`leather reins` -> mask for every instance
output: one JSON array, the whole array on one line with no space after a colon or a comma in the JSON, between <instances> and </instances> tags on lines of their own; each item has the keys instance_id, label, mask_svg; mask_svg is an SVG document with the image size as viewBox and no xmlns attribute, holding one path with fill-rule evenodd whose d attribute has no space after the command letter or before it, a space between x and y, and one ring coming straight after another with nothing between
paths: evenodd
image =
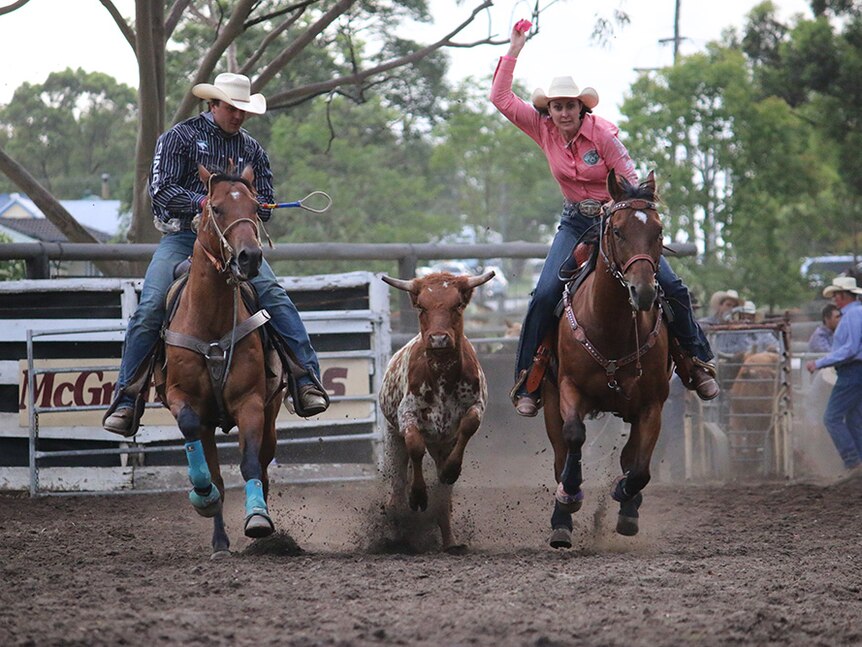
<instances>
[{"instance_id":1,"label":"leather reins","mask_svg":"<svg viewBox=\"0 0 862 647\"><path fill-rule=\"evenodd\" d=\"M658 339L661 327L663 312L660 299L656 301L656 316L655 323L642 346L639 340L639 328L637 324L637 309L632 303L632 321L635 333L635 351L617 359L607 359L588 338L584 329L576 319L572 306L572 295L567 284L563 297L566 315L575 338L592 358L605 370L608 381L608 387L627 398L616 378L617 371L622 367L634 362L636 371L635 381L639 380L643 373L640 358L654 346ZM630 285L624 275L633 264L640 261L648 262L655 276L658 270L657 260L647 254L635 254L626 261L621 270L616 259L616 248L613 242L613 235L609 231L612 214L625 209L640 210L657 210L656 202L638 198L614 203L602 218L601 235L599 239L599 250L609 271L627 291Z\"/></svg>"}]
</instances>

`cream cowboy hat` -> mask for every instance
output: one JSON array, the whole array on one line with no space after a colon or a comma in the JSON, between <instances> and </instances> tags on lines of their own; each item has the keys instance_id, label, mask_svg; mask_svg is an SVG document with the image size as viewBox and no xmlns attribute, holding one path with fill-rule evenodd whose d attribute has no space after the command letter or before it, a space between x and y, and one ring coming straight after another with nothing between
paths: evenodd
<instances>
[{"instance_id":1,"label":"cream cowboy hat","mask_svg":"<svg viewBox=\"0 0 862 647\"><path fill-rule=\"evenodd\" d=\"M547 94L540 88L534 89L531 99L534 106L538 109L542 110L547 108L550 100L560 98L572 98L579 99L587 108L592 109L598 104L599 98L596 90L591 87L586 87L581 91L570 75L568 76L554 78L549 86Z\"/></svg>"},{"instance_id":2,"label":"cream cowboy hat","mask_svg":"<svg viewBox=\"0 0 862 647\"><path fill-rule=\"evenodd\" d=\"M266 100L263 94L250 95L251 83L247 76L231 73L222 73L217 76L213 84L204 83L195 85L192 89L192 94L202 99L217 100L223 101L236 108L252 114L264 114L266 110Z\"/></svg>"},{"instance_id":3,"label":"cream cowboy hat","mask_svg":"<svg viewBox=\"0 0 862 647\"><path fill-rule=\"evenodd\" d=\"M830 298L835 292L844 291L858 295L862 294L862 288L858 288L855 277L844 277L841 276L834 278L832 284L823 289L823 297Z\"/></svg>"},{"instance_id":4,"label":"cream cowboy hat","mask_svg":"<svg viewBox=\"0 0 862 647\"><path fill-rule=\"evenodd\" d=\"M714 292L710 299L710 309L714 311L718 309L719 304L724 300L729 299L735 302L735 306L740 306L742 302L737 291L732 289Z\"/></svg>"}]
</instances>

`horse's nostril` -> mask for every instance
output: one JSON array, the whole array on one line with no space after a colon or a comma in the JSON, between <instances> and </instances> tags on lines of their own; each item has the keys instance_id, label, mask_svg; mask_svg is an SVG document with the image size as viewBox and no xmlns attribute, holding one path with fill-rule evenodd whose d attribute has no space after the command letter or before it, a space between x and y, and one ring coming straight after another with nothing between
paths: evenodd
<instances>
[{"instance_id":1,"label":"horse's nostril","mask_svg":"<svg viewBox=\"0 0 862 647\"><path fill-rule=\"evenodd\" d=\"M260 250L248 249L243 249L238 252L237 257L237 264L240 269L246 276L253 277L257 275L262 262L262 254Z\"/></svg>"}]
</instances>

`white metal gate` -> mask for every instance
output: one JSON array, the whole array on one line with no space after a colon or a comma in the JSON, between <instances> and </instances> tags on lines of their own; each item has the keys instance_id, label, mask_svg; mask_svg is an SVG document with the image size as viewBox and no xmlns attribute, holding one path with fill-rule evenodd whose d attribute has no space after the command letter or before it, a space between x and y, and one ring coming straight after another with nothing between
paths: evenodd
<instances>
[{"instance_id":1,"label":"white metal gate","mask_svg":"<svg viewBox=\"0 0 862 647\"><path fill-rule=\"evenodd\" d=\"M18 450L4 454L21 457L21 440L27 443L27 465L0 463L0 489L29 489L31 493L146 492L187 488L181 436L170 414L157 403L149 404L137 437L125 442L101 429L101 418L110 398L126 322L136 306L141 280L70 279L51 281L23 281L0 284L5 306L0 312L4 320L0 337L0 391L4 392L0 417L0 442ZM283 409L277 422L278 450L269 474L274 482L303 482L373 478L377 473L382 425L376 405L376 393L391 351L388 287L373 273L357 273L280 279L300 311L321 362L322 379L333 401L329 411L311 420L302 420ZM237 465L230 455L236 452L236 432L220 438L219 447L227 486L242 484ZM15 411L10 411L8 391L13 382L17 392ZM17 310L23 317L8 316Z\"/></svg>"}]
</instances>

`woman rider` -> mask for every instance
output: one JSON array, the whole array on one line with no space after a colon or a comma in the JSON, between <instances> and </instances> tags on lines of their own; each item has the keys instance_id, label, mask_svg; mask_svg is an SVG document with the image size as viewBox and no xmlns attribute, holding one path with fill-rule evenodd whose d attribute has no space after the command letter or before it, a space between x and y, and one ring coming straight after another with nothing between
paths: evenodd
<instances>
[{"instance_id":1,"label":"woman rider","mask_svg":"<svg viewBox=\"0 0 862 647\"><path fill-rule=\"evenodd\" d=\"M626 149L617 137L618 127L591 112L599 100L596 91L589 87L581 91L570 77L556 77L550 84L547 94L539 88L532 95L532 105L512 93L512 79L517 58L526 41L526 28L519 22L513 27L508 54L500 58L494 77L490 98L497 109L509 120L534 140L545 153L551 172L558 183L565 199L560 222L525 317L520 337L512 398L518 415L534 417L540 405L539 392L527 392L526 378L539 345L556 321L553 310L561 297L564 284L558 277L559 268L568 257L577 241L601 213L601 205L611 200L605 183L610 170L636 185L637 181L634 165ZM688 388L695 390L702 400L714 399L719 393L710 347L701 329L693 318L690 296L687 288L662 256L656 277L672 309L673 321L668 325L686 355L690 357Z\"/></svg>"}]
</instances>

